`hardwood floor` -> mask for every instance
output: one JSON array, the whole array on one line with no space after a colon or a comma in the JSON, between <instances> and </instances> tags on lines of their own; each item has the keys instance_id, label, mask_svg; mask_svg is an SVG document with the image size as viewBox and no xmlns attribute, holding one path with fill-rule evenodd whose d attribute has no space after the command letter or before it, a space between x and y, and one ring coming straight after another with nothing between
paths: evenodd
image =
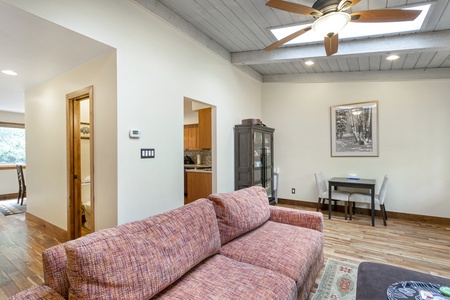
<instances>
[{"instance_id":1,"label":"hardwood floor","mask_svg":"<svg viewBox=\"0 0 450 300\"><path fill-rule=\"evenodd\" d=\"M43 250L59 243L59 241L52 237L47 235L36 228L36 224L25 220L25 214L10 215L6 217L0 213L0 299L4 299L32 286L43 283L43 272L41 256Z\"/></svg>"},{"instance_id":2,"label":"hardwood floor","mask_svg":"<svg viewBox=\"0 0 450 300\"><path fill-rule=\"evenodd\" d=\"M357 264L364 261L380 262L436 275L450 278L450 223L446 226L395 219L389 219L387 227L383 226L380 218L376 218L376 227L370 226L370 217L356 214L352 221L344 219L343 214L333 212L332 220L328 220L327 216L324 217L325 223L325 256ZM38 230L36 224L26 220L24 214L10 216L6 217L0 214L0 300L4 299L22 290L43 282L43 274L41 256L43 250L59 243L57 239ZM314 210L310 208L286 205L281 206L299 209ZM320 273L316 282L320 279Z\"/></svg>"}]
</instances>

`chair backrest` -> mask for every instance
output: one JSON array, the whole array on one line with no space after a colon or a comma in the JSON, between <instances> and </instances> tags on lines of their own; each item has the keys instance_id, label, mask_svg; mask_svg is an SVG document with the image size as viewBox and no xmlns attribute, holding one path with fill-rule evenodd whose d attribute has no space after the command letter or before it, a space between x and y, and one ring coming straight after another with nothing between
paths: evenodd
<instances>
[{"instance_id":1,"label":"chair backrest","mask_svg":"<svg viewBox=\"0 0 450 300\"><path fill-rule=\"evenodd\" d=\"M327 185L324 178L323 172L320 171L314 174L316 182L318 194L319 194L319 198L324 192L327 192Z\"/></svg>"},{"instance_id":2,"label":"chair backrest","mask_svg":"<svg viewBox=\"0 0 450 300\"><path fill-rule=\"evenodd\" d=\"M18 182L19 186L21 189L25 189L26 187L24 178L23 173L23 169L22 165L16 165L17 174L18 178Z\"/></svg>"},{"instance_id":3,"label":"chair backrest","mask_svg":"<svg viewBox=\"0 0 450 300\"><path fill-rule=\"evenodd\" d=\"M387 187L389 180L389 176L387 175L385 175L382 185L379 192L379 200L380 204L384 204L385 198Z\"/></svg>"}]
</instances>

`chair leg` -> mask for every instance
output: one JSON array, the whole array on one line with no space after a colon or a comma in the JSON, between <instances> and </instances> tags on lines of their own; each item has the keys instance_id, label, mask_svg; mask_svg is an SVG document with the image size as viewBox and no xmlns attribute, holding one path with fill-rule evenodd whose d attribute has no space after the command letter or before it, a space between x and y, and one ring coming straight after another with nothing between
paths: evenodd
<instances>
[{"instance_id":1,"label":"chair leg","mask_svg":"<svg viewBox=\"0 0 450 300\"><path fill-rule=\"evenodd\" d=\"M385 211L384 204L382 205L380 205L380 209L382 213L383 222L384 226L387 226L386 220L386 216Z\"/></svg>"},{"instance_id":2,"label":"chair leg","mask_svg":"<svg viewBox=\"0 0 450 300\"><path fill-rule=\"evenodd\" d=\"M387 214L384 203L383 205L383 208L384 214L386 221L388 218Z\"/></svg>"},{"instance_id":3,"label":"chair leg","mask_svg":"<svg viewBox=\"0 0 450 300\"><path fill-rule=\"evenodd\" d=\"M349 202L349 210L348 208L349 212L349 219L352 220L352 214L353 216L352 211L352 204L353 206L354 202Z\"/></svg>"},{"instance_id":4,"label":"chair leg","mask_svg":"<svg viewBox=\"0 0 450 300\"><path fill-rule=\"evenodd\" d=\"M321 209L322 200L319 196L318 200L317 207L316 211L320 211L318 210Z\"/></svg>"},{"instance_id":5,"label":"chair leg","mask_svg":"<svg viewBox=\"0 0 450 300\"><path fill-rule=\"evenodd\" d=\"M17 204L19 204L21 197L22 193L22 189L20 188L19 187L18 195Z\"/></svg>"},{"instance_id":6,"label":"chair leg","mask_svg":"<svg viewBox=\"0 0 450 300\"><path fill-rule=\"evenodd\" d=\"M345 201L344 206L345 221L346 219L347 221L348 204L348 201Z\"/></svg>"}]
</instances>

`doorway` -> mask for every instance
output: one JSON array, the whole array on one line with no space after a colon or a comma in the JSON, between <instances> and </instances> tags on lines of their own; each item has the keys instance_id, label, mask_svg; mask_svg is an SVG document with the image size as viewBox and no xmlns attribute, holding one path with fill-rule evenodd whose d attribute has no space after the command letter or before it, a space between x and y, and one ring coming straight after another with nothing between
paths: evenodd
<instances>
[{"instance_id":1,"label":"doorway","mask_svg":"<svg viewBox=\"0 0 450 300\"><path fill-rule=\"evenodd\" d=\"M201 198L205 198L217 191L216 134L216 107L208 103L203 102L186 97L184 97L184 205Z\"/></svg>"},{"instance_id":2,"label":"doorway","mask_svg":"<svg viewBox=\"0 0 450 300\"><path fill-rule=\"evenodd\" d=\"M69 240L74 239L95 231L94 212L94 145L93 141L94 133L94 126L93 109L94 105L93 90L93 85L66 95L67 103L67 134L68 174L67 178L68 182L68 236Z\"/></svg>"}]
</instances>

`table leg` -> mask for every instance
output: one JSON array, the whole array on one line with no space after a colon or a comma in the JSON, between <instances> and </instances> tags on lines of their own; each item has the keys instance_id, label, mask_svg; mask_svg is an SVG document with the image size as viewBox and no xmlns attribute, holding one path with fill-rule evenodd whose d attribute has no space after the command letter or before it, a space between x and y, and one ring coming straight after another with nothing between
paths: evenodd
<instances>
[{"instance_id":1,"label":"table leg","mask_svg":"<svg viewBox=\"0 0 450 300\"><path fill-rule=\"evenodd\" d=\"M331 203L332 195L332 185L333 184L329 183L329 187L328 189L329 193L328 202L328 218L331 219L331 212L332 208L331 210L332 202Z\"/></svg>"},{"instance_id":2,"label":"table leg","mask_svg":"<svg viewBox=\"0 0 450 300\"><path fill-rule=\"evenodd\" d=\"M372 222L372 226L375 226L375 206L374 202L375 194L375 187L372 187L371 190L371 214Z\"/></svg>"}]
</instances>

